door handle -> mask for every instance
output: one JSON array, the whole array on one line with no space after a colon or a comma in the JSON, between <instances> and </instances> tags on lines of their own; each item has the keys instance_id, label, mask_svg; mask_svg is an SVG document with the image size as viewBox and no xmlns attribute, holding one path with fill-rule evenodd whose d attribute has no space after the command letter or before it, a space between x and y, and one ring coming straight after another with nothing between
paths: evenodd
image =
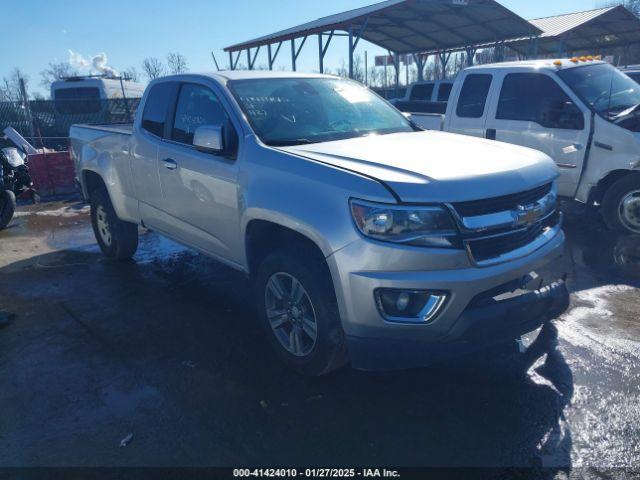
<instances>
[{"instance_id":1,"label":"door handle","mask_svg":"<svg viewBox=\"0 0 640 480\"><path fill-rule=\"evenodd\" d=\"M169 169L170 170L176 170L178 166L176 162L172 159L167 158L169 159L164 159L163 161L165 168Z\"/></svg>"},{"instance_id":2,"label":"door handle","mask_svg":"<svg viewBox=\"0 0 640 480\"><path fill-rule=\"evenodd\" d=\"M497 134L497 133L496 129L487 129L485 133L485 138L488 139L492 140L496 140Z\"/></svg>"}]
</instances>

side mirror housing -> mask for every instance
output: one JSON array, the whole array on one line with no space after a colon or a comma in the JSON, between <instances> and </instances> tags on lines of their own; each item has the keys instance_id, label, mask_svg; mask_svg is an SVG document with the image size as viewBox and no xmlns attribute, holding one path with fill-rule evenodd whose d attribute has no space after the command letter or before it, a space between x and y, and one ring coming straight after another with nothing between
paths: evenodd
<instances>
[{"instance_id":1,"label":"side mirror housing","mask_svg":"<svg viewBox=\"0 0 640 480\"><path fill-rule=\"evenodd\" d=\"M202 125L195 130L193 140L193 144L197 150L208 153L224 153L224 142L223 127L220 125Z\"/></svg>"}]
</instances>

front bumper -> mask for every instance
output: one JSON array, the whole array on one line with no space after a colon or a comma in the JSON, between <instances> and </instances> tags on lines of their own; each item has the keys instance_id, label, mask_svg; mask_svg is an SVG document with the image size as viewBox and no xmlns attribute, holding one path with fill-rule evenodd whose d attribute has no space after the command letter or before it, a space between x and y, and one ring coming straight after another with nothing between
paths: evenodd
<instances>
[{"instance_id":1,"label":"front bumper","mask_svg":"<svg viewBox=\"0 0 640 480\"><path fill-rule=\"evenodd\" d=\"M474 351L515 339L524 334L535 330L546 322L558 316L569 307L569 294L564 280L558 280L545 287L535 290L523 291L509 298L501 300L485 299L472 303L463 313L447 336L439 342L427 344L423 341L407 339L376 339L357 337L348 337L349 354L353 368L365 370L388 370L424 366L466 353Z\"/></svg>"},{"instance_id":2,"label":"front bumper","mask_svg":"<svg viewBox=\"0 0 640 480\"><path fill-rule=\"evenodd\" d=\"M477 304L476 299L503 286L524 278L530 273L541 268L562 254L565 237L560 229L554 238L540 248L521 258L505 263L482 268L473 266L465 251L411 247L394 247L362 239L338 251L327 259L333 279L344 331L348 340L349 356L354 368L380 370L423 366L443 358L443 353L471 349L516 338L523 333L534 330L554 314L568 297L563 281L551 287L548 295L541 290L490 306ZM449 299L436 318L428 324L405 324L386 321L379 312L374 297L374 291L379 288L447 291Z\"/></svg>"}]
</instances>

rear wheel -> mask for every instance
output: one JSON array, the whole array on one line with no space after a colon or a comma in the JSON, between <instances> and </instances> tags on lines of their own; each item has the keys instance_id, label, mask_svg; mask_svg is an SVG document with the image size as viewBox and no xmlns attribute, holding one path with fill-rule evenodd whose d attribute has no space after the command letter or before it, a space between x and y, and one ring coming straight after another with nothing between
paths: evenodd
<instances>
[{"instance_id":1,"label":"rear wheel","mask_svg":"<svg viewBox=\"0 0 640 480\"><path fill-rule=\"evenodd\" d=\"M0 230L4 229L9 223L13 217L16 207L16 200L15 196L13 192L9 190L2 190L0 193Z\"/></svg>"},{"instance_id":2,"label":"rear wheel","mask_svg":"<svg viewBox=\"0 0 640 480\"><path fill-rule=\"evenodd\" d=\"M640 234L640 173L635 173L626 176L614 183L605 194L602 203L602 208L604 219L608 227L615 230L627 231L633 233Z\"/></svg>"},{"instance_id":3,"label":"rear wheel","mask_svg":"<svg viewBox=\"0 0 640 480\"><path fill-rule=\"evenodd\" d=\"M300 252L294 253L282 250L268 255L259 266L256 278L256 294L260 317L270 343L280 358L291 367L304 374L316 376L327 373L344 365L347 360L345 341L340 321L335 294L328 270L322 259L316 259L308 253Z\"/></svg>"},{"instance_id":4,"label":"rear wheel","mask_svg":"<svg viewBox=\"0 0 640 480\"><path fill-rule=\"evenodd\" d=\"M106 189L102 188L91 193L91 219L92 225L96 239L104 255L108 258L118 260L124 260L132 258L137 249L138 243L138 228L135 224L123 221L118 218L113 207Z\"/></svg>"}]
</instances>

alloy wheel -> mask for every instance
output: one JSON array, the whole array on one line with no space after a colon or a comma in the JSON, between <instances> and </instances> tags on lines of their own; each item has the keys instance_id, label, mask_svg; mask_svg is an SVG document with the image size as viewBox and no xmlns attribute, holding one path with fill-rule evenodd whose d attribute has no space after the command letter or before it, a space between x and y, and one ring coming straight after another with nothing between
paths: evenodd
<instances>
[{"instance_id":1,"label":"alloy wheel","mask_svg":"<svg viewBox=\"0 0 640 480\"><path fill-rule=\"evenodd\" d=\"M280 272L272 275L266 284L265 291L265 305L267 317L272 331L279 343L290 353L298 357L305 357L313 350L317 339L317 321L314 307L306 290L298 279L288 273Z\"/></svg>"}]
</instances>

